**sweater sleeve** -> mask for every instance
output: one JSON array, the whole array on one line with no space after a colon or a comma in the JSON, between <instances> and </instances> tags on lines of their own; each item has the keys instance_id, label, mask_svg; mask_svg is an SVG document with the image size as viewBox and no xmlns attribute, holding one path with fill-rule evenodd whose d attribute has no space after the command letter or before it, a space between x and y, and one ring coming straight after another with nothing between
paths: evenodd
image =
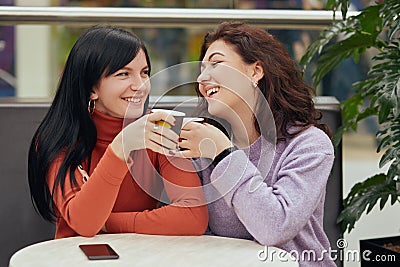
<instances>
[{"instance_id":1,"label":"sweater sleeve","mask_svg":"<svg viewBox=\"0 0 400 267\"><path fill-rule=\"evenodd\" d=\"M252 236L260 243L264 245L282 245L295 237L308 221L325 194L325 187L334 161L333 147L328 137L305 136L295 139L282 157L282 161L278 162L278 166L272 166L274 174L278 178L274 184L267 184L257 168L247 157L243 151L236 151L221 161L211 174L211 181L224 198L229 207L233 208L237 216Z\"/></svg>"},{"instance_id":2,"label":"sweater sleeve","mask_svg":"<svg viewBox=\"0 0 400 267\"><path fill-rule=\"evenodd\" d=\"M208 222L208 212L205 203L205 199L199 178L190 160L174 157L168 157L158 154L152 154L157 156L159 172L163 179L164 187L170 202L170 204L156 209L139 212L126 212L112 213L106 224L107 231L112 232L132 232L144 234L175 235L201 235L205 232Z\"/></svg>"},{"instance_id":3,"label":"sweater sleeve","mask_svg":"<svg viewBox=\"0 0 400 267\"><path fill-rule=\"evenodd\" d=\"M75 174L79 186L72 186L69 173L68 171L65 181L64 196L58 186L54 193L53 200L58 213L75 232L83 236L93 236L99 232L104 225L111 212L118 194L120 185L128 170L125 161L119 159L109 147L101 159L86 183L83 183L81 173L76 169ZM47 178L48 184L51 192L53 187L57 173L62 161L62 157L59 157L51 166Z\"/></svg>"}]
</instances>

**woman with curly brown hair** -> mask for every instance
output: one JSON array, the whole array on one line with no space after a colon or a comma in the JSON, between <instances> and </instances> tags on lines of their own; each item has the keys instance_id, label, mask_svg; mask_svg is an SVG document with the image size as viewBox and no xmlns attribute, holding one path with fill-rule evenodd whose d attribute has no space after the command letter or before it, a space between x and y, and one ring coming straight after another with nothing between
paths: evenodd
<instances>
[{"instance_id":1,"label":"woman with curly brown hair","mask_svg":"<svg viewBox=\"0 0 400 267\"><path fill-rule=\"evenodd\" d=\"M224 22L205 36L200 55L201 71L197 79L198 84L197 91L200 98L199 115L206 117L207 123L202 124L194 122L186 124L180 135L181 141L179 145L186 150L181 152L183 157L192 157L201 175L209 210L209 229L212 234L229 237L251 239L267 246L277 246L296 256L302 266L336 266L328 254L330 244L323 228L323 216L326 185L334 160L334 151L328 127L318 122L321 117L320 112L315 109L313 101L313 90L304 82L295 62L277 39L262 29L239 22ZM311 257L302 257L305 253L311 253Z\"/></svg>"}]
</instances>

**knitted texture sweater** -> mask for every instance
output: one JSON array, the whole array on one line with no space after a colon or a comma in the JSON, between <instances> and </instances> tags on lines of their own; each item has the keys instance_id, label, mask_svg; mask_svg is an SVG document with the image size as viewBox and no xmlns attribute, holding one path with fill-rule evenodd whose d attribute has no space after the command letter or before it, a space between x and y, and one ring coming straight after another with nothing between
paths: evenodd
<instances>
[{"instance_id":1,"label":"knitted texture sweater","mask_svg":"<svg viewBox=\"0 0 400 267\"><path fill-rule=\"evenodd\" d=\"M334 149L329 137L317 127L311 127L285 142L278 142L276 146L260 137L246 149L234 151L217 164L214 168L207 159L195 159L194 162L203 182L209 211L209 229L213 235L254 240L265 246L274 246L284 249L292 255L300 262L300 266L336 266L327 253L330 244L323 228L323 219L326 184L332 168L334 159ZM309 253L316 255L308 258Z\"/></svg>"}]
</instances>

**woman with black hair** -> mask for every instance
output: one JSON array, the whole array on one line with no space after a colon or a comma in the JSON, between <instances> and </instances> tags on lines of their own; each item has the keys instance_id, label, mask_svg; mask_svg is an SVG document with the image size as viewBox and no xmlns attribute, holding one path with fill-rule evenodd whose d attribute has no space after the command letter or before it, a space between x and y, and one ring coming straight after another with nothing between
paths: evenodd
<instances>
[{"instance_id":1,"label":"woman with black hair","mask_svg":"<svg viewBox=\"0 0 400 267\"><path fill-rule=\"evenodd\" d=\"M33 137L29 153L28 173L31 196L36 208L43 218L50 221L56 220L56 229L55 238L59 238L78 235L91 236L101 233L114 233L127 232L168 235L200 235L204 233L208 219L207 209L204 205L204 198L199 179L190 161L168 156L174 153L179 137L171 130L157 125L156 121L163 120L171 124L175 124L175 119L162 112L147 114L148 98L150 87L150 60L146 49L142 41L132 33L124 29L111 26L94 26L81 35L70 52L56 94L49 110ZM170 205L160 205L162 201Z\"/></svg>"}]
</instances>

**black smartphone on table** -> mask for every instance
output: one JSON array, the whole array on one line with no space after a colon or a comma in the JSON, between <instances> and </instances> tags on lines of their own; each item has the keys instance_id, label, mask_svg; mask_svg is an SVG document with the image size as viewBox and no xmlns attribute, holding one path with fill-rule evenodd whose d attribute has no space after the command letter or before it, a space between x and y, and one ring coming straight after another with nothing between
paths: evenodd
<instances>
[{"instance_id":1,"label":"black smartphone on table","mask_svg":"<svg viewBox=\"0 0 400 267\"><path fill-rule=\"evenodd\" d=\"M83 244L79 245L80 248L88 258L90 260L96 260L113 259L117 259L120 257L119 256L113 249L109 244Z\"/></svg>"}]
</instances>

